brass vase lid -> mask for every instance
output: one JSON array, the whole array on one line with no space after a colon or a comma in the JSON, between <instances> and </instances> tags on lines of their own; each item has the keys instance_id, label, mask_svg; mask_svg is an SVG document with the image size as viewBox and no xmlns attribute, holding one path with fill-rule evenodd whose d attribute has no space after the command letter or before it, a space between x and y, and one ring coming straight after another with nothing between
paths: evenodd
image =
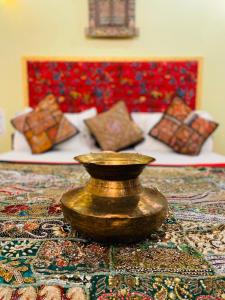
<instances>
[{"instance_id":1,"label":"brass vase lid","mask_svg":"<svg viewBox=\"0 0 225 300\"><path fill-rule=\"evenodd\" d=\"M166 217L168 208L166 198L156 189L151 187L147 188L142 187L139 178L138 178L146 165L154 161L154 158L144 155L133 153L124 153L102 152L100 153L92 153L75 157L85 168L91 177L87 184L83 187L77 188L65 193L61 198L62 207L65 218L72 226L76 230L94 239L101 241L114 241L127 242L141 239L146 237L151 233L160 227Z\"/></svg>"}]
</instances>

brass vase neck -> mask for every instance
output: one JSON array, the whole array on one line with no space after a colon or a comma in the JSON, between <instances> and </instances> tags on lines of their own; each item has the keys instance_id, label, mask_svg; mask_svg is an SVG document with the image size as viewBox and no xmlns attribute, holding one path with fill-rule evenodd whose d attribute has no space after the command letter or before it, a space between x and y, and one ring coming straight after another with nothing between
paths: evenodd
<instances>
[{"instance_id":1,"label":"brass vase neck","mask_svg":"<svg viewBox=\"0 0 225 300\"><path fill-rule=\"evenodd\" d=\"M96 195L103 197L113 197L115 198L131 196L139 194L142 190L143 189L138 178L128 180L120 181L111 181L99 179L91 178L88 183L87 185L87 189L91 194Z\"/></svg>"}]
</instances>

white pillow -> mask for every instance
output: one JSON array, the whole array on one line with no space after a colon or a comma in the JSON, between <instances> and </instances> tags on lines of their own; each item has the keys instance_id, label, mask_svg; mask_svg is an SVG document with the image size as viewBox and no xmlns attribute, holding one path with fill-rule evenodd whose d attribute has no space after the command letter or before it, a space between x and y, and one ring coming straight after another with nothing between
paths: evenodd
<instances>
[{"instance_id":1,"label":"white pillow","mask_svg":"<svg viewBox=\"0 0 225 300\"><path fill-rule=\"evenodd\" d=\"M30 152L31 154L31 150L29 145L26 139L23 134L16 130L15 130L13 138L13 144L12 146L13 150L18 151L26 152ZM32 111L32 108L30 107L26 107L23 111L24 112L16 113L15 117Z\"/></svg>"},{"instance_id":2,"label":"white pillow","mask_svg":"<svg viewBox=\"0 0 225 300\"><path fill-rule=\"evenodd\" d=\"M31 150L29 145L26 139L23 134L16 130L15 130L13 138L13 150L17 151L26 152L30 152L31 154Z\"/></svg>"},{"instance_id":3,"label":"white pillow","mask_svg":"<svg viewBox=\"0 0 225 300\"><path fill-rule=\"evenodd\" d=\"M172 153L173 151L170 147L148 135L149 132L152 128L161 118L163 114L164 113L145 113L135 112L131 114L133 119L140 127L143 131L145 135L145 139L142 143L138 144L135 148L135 151L145 154L149 154L152 152L168 153ZM212 137L209 137L202 147L201 153L212 152L213 148L213 141ZM207 112L205 111L194 111L200 116L205 118L209 120L213 120L212 116Z\"/></svg>"},{"instance_id":4,"label":"white pillow","mask_svg":"<svg viewBox=\"0 0 225 300\"><path fill-rule=\"evenodd\" d=\"M85 119L93 117L97 114L97 112L96 108L92 108L79 113L65 113L65 115L72 124L75 125L79 132L77 135L66 141L55 146L54 148L63 151L74 151L74 149L81 149L81 152L96 151L98 150L97 146L95 145L95 141L91 135L88 128L87 127L84 122Z\"/></svg>"}]
</instances>

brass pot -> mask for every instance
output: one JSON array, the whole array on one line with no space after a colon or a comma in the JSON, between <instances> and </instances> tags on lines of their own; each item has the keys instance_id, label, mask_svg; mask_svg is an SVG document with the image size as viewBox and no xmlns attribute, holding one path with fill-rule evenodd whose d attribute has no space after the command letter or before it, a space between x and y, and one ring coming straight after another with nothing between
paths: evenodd
<instances>
[{"instance_id":1,"label":"brass pot","mask_svg":"<svg viewBox=\"0 0 225 300\"><path fill-rule=\"evenodd\" d=\"M138 240L146 237L161 226L167 215L168 207L166 198L155 188L146 188L142 187L138 177L143 170L145 166L155 160L154 158L138 154L126 153L103 152L101 153L92 153L75 157L85 168L91 177L86 186L74 189L65 193L61 198L62 207L65 219L71 224L74 229L96 240L101 241L110 242L114 241L127 242Z\"/></svg>"}]
</instances>

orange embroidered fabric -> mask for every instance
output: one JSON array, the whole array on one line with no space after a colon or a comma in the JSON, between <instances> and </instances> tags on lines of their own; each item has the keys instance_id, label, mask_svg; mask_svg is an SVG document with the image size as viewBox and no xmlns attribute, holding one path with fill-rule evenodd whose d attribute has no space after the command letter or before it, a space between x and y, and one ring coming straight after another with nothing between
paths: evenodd
<instances>
[{"instance_id":1,"label":"orange embroidered fabric","mask_svg":"<svg viewBox=\"0 0 225 300\"><path fill-rule=\"evenodd\" d=\"M166 114L171 116L177 120L182 121L192 112L191 108L186 104L184 100L179 97L175 97L172 102L169 106L166 112Z\"/></svg>"},{"instance_id":2,"label":"orange embroidered fabric","mask_svg":"<svg viewBox=\"0 0 225 300\"><path fill-rule=\"evenodd\" d=\"M192 112L192 111L181 98L175 97L165 113L159 122L153 127L148 134L171 147L174 151L182 154L193 155L197 155L199 154L204 143L210 135L214 132L218 125L216 122L205 119Z\"/></svg>"},{"instance_id":3,"label":"orange embroidered fabric","mask_svg":"<svg viewBox=\"0 0 225 300\"><path fill-rule=\"evenodd\" d=\"M12 125L19 131L24 134L29 144L33 154L41 153L51 149L55 144L62 142L73 136L78 133L78 131L75 126L70 123L65 117L59 108L59 106L54 96L49 94L45 99L41 101L35 109L31 112L22 115L15 118L11 120Z\"/></svg>"}]
</instances>

